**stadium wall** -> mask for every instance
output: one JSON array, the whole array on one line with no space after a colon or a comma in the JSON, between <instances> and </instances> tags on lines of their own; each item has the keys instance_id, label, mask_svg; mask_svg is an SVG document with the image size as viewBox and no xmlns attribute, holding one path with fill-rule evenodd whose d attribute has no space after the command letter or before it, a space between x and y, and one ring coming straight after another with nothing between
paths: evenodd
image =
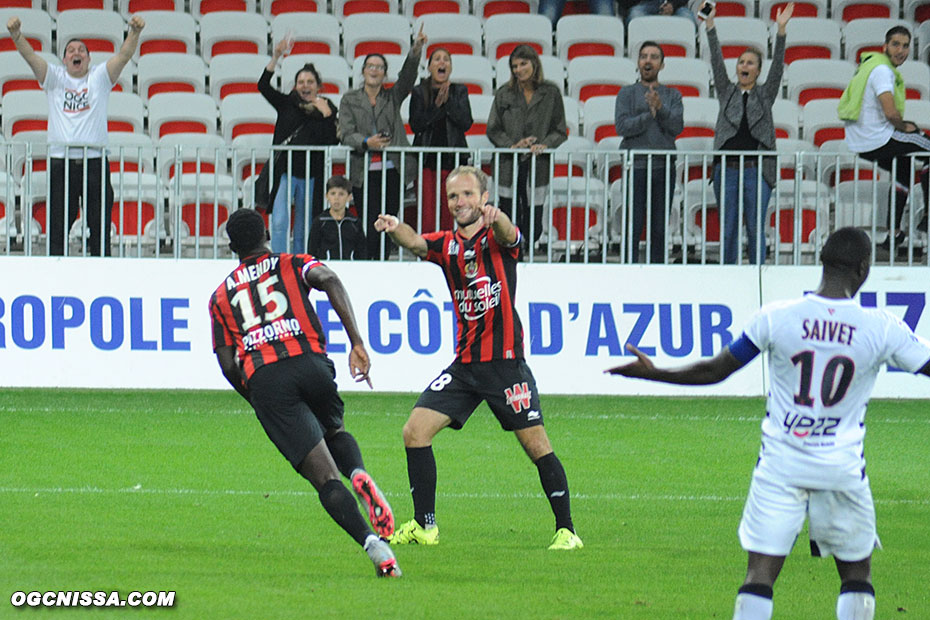
<instances>
[{"instance_id":1,"label":"stadium wall","mask_svg":"<svg viewBox=\"0 0 930 620\"><path fill-rule=\"evenodd\" d=\"M235 266L236 261L14 257L0 257L0 354L3 386L196 389L227 389L213 355L207 304L212 291ZM605 376L603 370L631 359L622 347L629 340L656 357L659 364L680 363L714 355L740 332L741 326L764 302L793 297L818 286L818 267L554 265L524 264L519 267L517 300L530 362L542 393L720 395L763 395L766 390L766 370L759 359L720 385L695 388L682 388ZM453 307L439 268L421 263L332 262L351 295L356 315L373 361L372 378L376 391L421 391L453 359L454 335ZM888 308L909 323L919 335L930 338L930 318L925 317L930 280L927 268L875 267L860 296L861 304ZM346 336L325 295L313 296L344 390L368 389L348 380ZM876 397L930 397L930 383L887 369L881 373L875 392Z\"/></svg>"}]
</instances>

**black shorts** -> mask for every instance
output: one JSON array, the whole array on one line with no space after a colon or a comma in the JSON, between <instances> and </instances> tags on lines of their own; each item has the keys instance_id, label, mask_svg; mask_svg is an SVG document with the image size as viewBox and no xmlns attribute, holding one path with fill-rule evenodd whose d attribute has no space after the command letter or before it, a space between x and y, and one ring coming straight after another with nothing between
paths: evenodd
<instances>
[{"instance_id":1,"label":"black shorts","mask_svg":"<svg viewBox=\"0 0 930 620\"><path fill-rule=\"evenodd\" d=\"M456 360L424 389L415 406L435 410L453 419L450 425L453 429L461 429L475 409L482 401L486 401L504 430L517 430L543 424L538 392L533 375L525 361L521 359L463 364Z\"/></svg>"},{"instance_id":2,"label":"black shorts","mask_svg":"<svg viewBox=\"0 0 930 620\"><path fill-rule=\"evenodd\" d=\"M260 367L249 380L250 402L267 435L294 468L298 468L309 452L323 439L326 432L343 426L344 404L336 388L334 363L325 355L314 353L306 353L295 357L288 358Z\"/></svg>"}]
</instances>

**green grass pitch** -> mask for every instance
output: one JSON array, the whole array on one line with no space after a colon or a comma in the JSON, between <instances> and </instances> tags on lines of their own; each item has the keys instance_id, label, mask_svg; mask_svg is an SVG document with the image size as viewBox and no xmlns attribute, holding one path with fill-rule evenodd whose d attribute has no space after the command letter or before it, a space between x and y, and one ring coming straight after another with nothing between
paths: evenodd
<instances>
[{"instance_id":1,"label":"green grass pitch","mask_svg":"<svg viewBox=\"0 0 930 620\"><path fill-rule=\"evenodd\" d=\"M232 392L77 391L4 389L0 401L0 617L26 617L9 603L12 592L62 590L177 591L175 609L46 610L57 619L107 615L174 618L629 618L636 619L729 618L746 563L735 533L758 447L762 399L681 399L542 396L548 430L569 477L576 528L586 545L581 552L547 552L554 523L535 470L511 435L502 431L484 406L460 432L446 430L437 437L439 546L398 548L403 580L378 580L365 553L326 516L313 491L274 450L248 406ZM884 550L874 554L877 618L930 618L930 491L930 419L927 401L876 401L870 407L866 448ZM358 437L368 467L390 499L400 522L413 516L400 433L415 394L346 394L348 429ZM804 531L775 588L775 618L833 619L839 583L831 560L810 558Z\"/></svg>"}]
</instances>

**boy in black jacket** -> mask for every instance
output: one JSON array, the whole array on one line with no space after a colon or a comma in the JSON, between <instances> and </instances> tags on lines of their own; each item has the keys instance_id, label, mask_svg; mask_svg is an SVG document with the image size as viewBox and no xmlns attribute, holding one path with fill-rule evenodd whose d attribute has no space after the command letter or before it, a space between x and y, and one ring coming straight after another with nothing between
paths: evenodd
<instances>
[{"instance_id":1,"label":"boy in black jacket","mask_svg":"<svg viewBox=\"0 0 930 620\"><path fill-rule=\"evenodd\" d=\"M366 240L359 218L347 212L347 206L352 196L350 183L345 177L336 175L330 178L326 185L326 198L329 208L314 218L309 238L308 253L322 260L340 259L368 259Z\"/></svg>"}]
</instances>

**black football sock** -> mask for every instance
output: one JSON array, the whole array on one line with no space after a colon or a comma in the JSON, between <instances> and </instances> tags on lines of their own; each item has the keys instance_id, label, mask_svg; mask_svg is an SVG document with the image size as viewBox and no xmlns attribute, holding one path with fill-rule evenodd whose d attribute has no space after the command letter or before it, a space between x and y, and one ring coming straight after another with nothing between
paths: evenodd
<instances>
[{"instance_id":1,"label":"black football sock","mask_svg":"<svg viewBox=\"0 0 930 620\"><path fill-rule=\"evenodd\" d=\"M327 512L339 526L343 528L358 544L364 545L366 538L373 533L368 524L359 511L356 500L340 480L329 480L319 492L320 501Z\"/></svg>"},{"instance_id":2,"label":"black football sock","mask_svg":"<svg viewBox=\"0 0 930 620\"><path fill-rule=\"evenodd\" d=\"M556 520L556 529L566 528L574 532L570 507L570 498L567 479L564 469L559 459L553 452L542 457L535 462L538 470L543 489L549 501Z\"/></svg>"},{"instance_id":3,"label":"black football sock","mask_svg":"<svg viewBox=\"0 0 930 620\"><path fill-rule=\"evenodd\" d=\"M345 431L342 431L330 437L326 438L326 445L334 460L341 474L347 478L350 478L353 471L357 469L365 469L362 456L358 444L353 435Z\"/></svg>"},{"instance_id":4,"label":"black football sock","mask_svg":"<svg viewBox=\"0 0 930 620\"><path fill-rule=\"evenodd\" d=\"M408 475L414 506L414 519L423 527L435 525L435 499L437 479L435 458L431 446L416 448L406 448Z\"/></svg>"}]
</instances>

